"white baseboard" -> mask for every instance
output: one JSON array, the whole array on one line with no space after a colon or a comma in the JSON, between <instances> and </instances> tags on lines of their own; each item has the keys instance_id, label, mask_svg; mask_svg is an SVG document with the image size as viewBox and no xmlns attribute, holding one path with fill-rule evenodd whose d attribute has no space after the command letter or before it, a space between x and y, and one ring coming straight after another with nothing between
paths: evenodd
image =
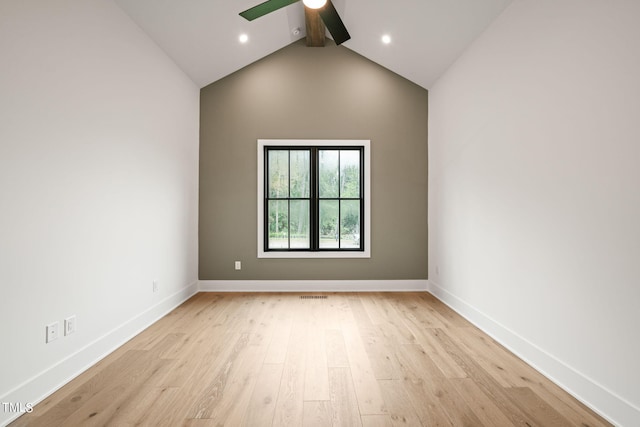
<instances>
[{"instance_id":1,"label":"white baseboard","mask_svg":"<svg viewBox=\"0 0 640 427\"><path fill-rule=\"evenodd\" d=\"M416 280L281 280L199 280L199 290L203 292L414 292L427 290L428 280L424 279Z\"/></svg>"},{"instance_id":2,"label":"white baseboard","mask_svg":"<svg viewBox=\"0 0 640 427\"><path fill-rule=\"evenodd\" d=\"M429 280L428 291L459 314L468 320L545 376L613 424L617 426L635 426L640 425L640 409L616 394L516 333L475 308L463 300L449 292L434 282Z\"/></svg>"},{"instance_id":3,"label":"white baseboard","mask_svg":"<svg viewBox=\"0 0 640 427\"><path fill-rule=\"evenodd\" d=\"M131 319L40 373L29 379L17 387L0 397L0 402L25 403L37 404L112 352L198 292L196 281L168 297ZM23 414L6 412L0 406L0 426L5 426Z\"/></svg>"}]
</instances>

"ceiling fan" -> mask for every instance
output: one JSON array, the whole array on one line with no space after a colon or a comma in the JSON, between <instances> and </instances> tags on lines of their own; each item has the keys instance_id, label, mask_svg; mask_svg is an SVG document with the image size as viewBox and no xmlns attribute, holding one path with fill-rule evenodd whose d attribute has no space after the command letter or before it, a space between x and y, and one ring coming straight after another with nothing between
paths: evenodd
<instances>
[{"instance_id":1,"label":"ceiling fan","mask_svg":"<svg viewBox=\"0 0 640 427\"><path fill-rule=\"evenodd\" d=\"M351 38L344 24L331 1L332 0L302 0L305 6L306 12L310 9L316 11L337 45L339 45ZM241 16L250 21L265 15L279 9L299 1L300 0L268 0L240 13Z\"/></svg>"}]
</instances>

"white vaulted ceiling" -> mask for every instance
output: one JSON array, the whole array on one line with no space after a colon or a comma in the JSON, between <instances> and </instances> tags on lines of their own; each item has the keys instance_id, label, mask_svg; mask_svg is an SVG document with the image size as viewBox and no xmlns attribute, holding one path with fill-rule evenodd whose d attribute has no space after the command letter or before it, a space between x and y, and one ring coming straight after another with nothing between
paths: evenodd
<instances>
[{"instance_id":1,"label":"white vaulted ceiling","mask_svg":"<svg viewBox=\"0 0 640 427\"><path fill-rule=\"evenodd\" d=\"M303 3L298 2L250 22L239 16L239 12L259 4L262 0L115 0L120 6L184 71L198 86L203 87L305 36ZM511 0L333 0L334 4L351 35L351 39L342 45L428 89L474 39L510 4ZM381 43L382 34L389 34L393 40L388 46ZM240 44L238 38L241 33L249 35L249 43ZM291 31L298 26L302 32L296 36Z\"/></svg>"}]
</instances>

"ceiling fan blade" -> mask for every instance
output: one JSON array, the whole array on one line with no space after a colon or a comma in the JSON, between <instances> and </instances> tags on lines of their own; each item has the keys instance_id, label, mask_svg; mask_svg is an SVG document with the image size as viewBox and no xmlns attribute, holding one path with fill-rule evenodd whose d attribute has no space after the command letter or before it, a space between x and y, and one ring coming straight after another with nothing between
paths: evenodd
<instances>
[{"instance_id":1,"label":"ceiling fan blade","mask_svg":"<svg viewBox=\"0 0 640 427\"><path fill-rule=\"evenodd\" d=\"M337 45L339 45L351 38L346 28L337 11L330 0L328 0L325 6L321 9L319 9L319 13L326 27L329 31Z\"/></svg>"},{"instance_id":2,"label":"ceiling fan blade","mask_svg":"<svg viewBox=\"0 0 640 427\"><path fill-rule=\"evenodd\" d=\"M265 15L279 9L299 1L300 0L268 0L258 5L244 11L239 14L241 16L250 21Z\"/></svg>"}]
</instances>

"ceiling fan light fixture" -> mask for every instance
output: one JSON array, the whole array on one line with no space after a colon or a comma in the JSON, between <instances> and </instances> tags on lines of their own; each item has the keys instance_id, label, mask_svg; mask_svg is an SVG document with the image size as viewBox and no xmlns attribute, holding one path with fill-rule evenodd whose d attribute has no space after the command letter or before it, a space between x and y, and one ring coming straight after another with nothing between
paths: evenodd
<instances>
[{"instance_id":1,"label":"ceiling fan light fixture","mask_svg":"<svg viewBox=\"0 0 640 427\"><path fill-rule=\"evenodd\" d=\"M304 5L309 8L314 9L318 9L323 7L327 2L327 0L303 0Z\"/></svg>"},{"instance_id":2,"label":"ceiling fan light fixture","mask_svg":"<svg viewBox=\"0 0 640 427\"><path fill-rule=\"evenodd\" d=\"M317 14L327 30L331 35L336 45L340 45L345 42L351 39L351 37L331 0L303 0L307 11L313 9L317 10ZM240 13L242 17L249 21L256 19L297 2L300 0L268 0ZM317 20L316 15L312 18Z\"/></svg>"}]
</instances>

